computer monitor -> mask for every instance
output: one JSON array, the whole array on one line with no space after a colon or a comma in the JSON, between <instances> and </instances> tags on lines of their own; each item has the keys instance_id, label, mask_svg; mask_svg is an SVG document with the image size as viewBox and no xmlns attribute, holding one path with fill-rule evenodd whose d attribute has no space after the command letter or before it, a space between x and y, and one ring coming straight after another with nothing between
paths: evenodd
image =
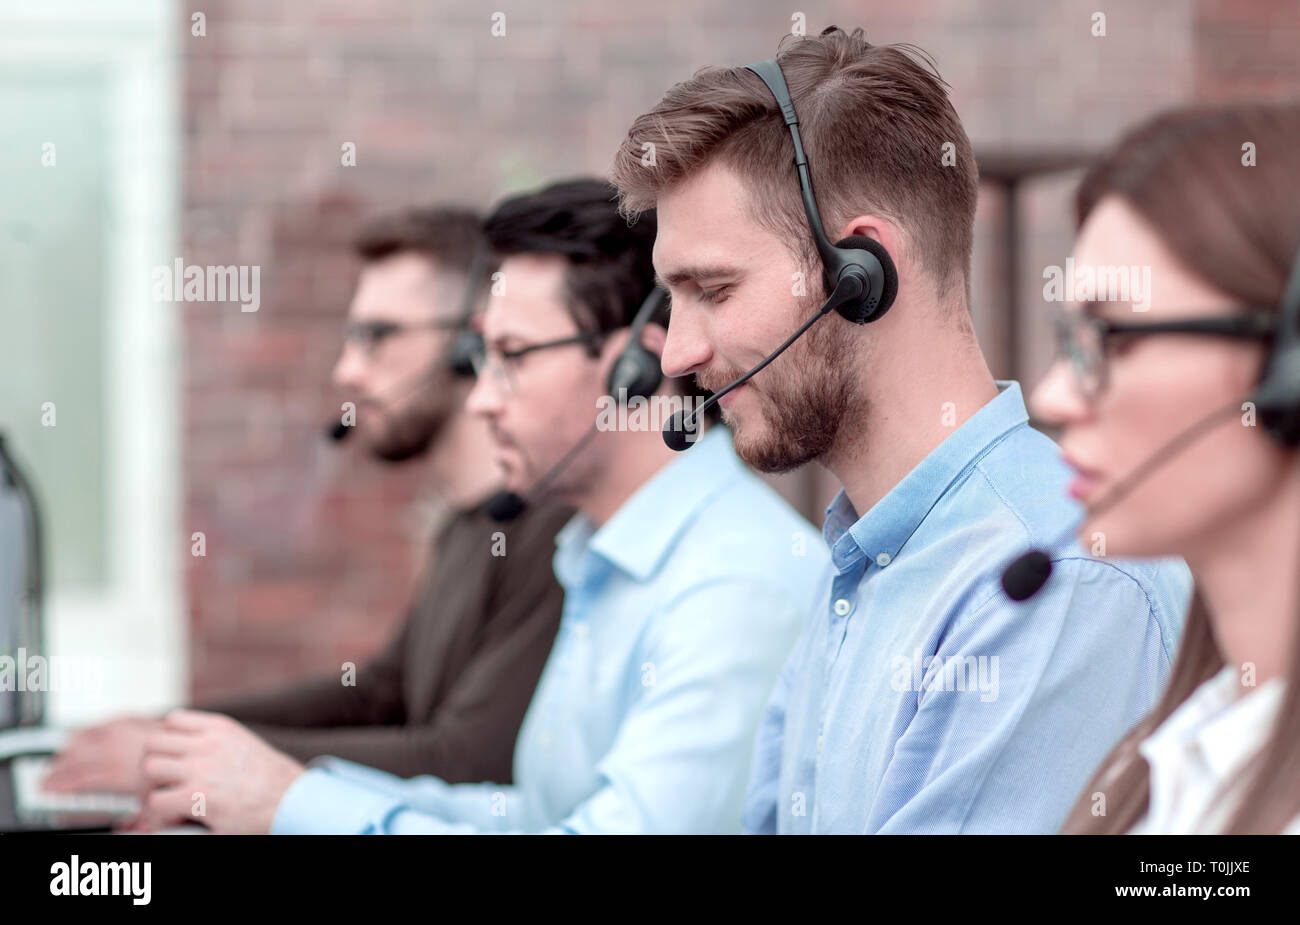
<instances>
[{"instance_id":1,"label":"computer monitor","mask_svg":"<svg viewBox=\"0 0 1300 925\"><path fill-rule=\"evenodd\" d=\"M34 493L6 447L4 437L0 434L0 657L14 660L15 668L7 673L0 669L0 729L39 724L44 716L44 692L26 690L26 685L6 683L16 669L21 649L28 657L43 653L40 515Z\"/></svg>"}]
</instances>

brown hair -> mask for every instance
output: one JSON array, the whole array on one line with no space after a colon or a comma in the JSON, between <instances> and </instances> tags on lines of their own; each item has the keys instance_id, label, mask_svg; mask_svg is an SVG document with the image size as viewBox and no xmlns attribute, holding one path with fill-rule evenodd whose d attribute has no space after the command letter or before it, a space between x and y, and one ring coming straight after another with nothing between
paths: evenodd
<instances>
[{"instance_id":1,"label":"brown hair","mask_svg":"<svg viewBox=\"0 0 1300 925\"><path fill-rule=\"evenodd\" d=\"M821 214L831 229L866 211L889 219L903 230L941 297L955 284L968 291L978 177L970 143L931 59L914 45L870 45L860 28L848 33L832 25L820 35L785 43L777 55L795 106ZM797 245L790 249L810 269L816 255L793 169L793 144L772 95L759 77L743 67L706 67L670 89L654 108L635 119L616 155L611 172L624 211L632 214L654 207L661 192L685 176L716 160L736 171L750 191L755 221ZM943 166L949 152L954 164Z\"/></svg>"},{"instance_id":2,"label":"brown hair","mask_svg":"<svg viewBox=\"0 0 1300 925\"><path fill-rule=\"evenodd\" d=\"M1189 108L1163 114L1130 131L1084 178L1076 195L1076 212L1080 225L1103 198L1119 195L1149 223L1182 264L1233 299L1250 305L1275 305L1281 298L1288 270L1300 244L1300 199L1294 195L1294 181L1300 170L1300 106L1293 104L1239 104ZM1074 806L1063 827L1064 833L1122 833L1129 830L1149 808L1150 769L1137 746L1225 664L1204 600L1194 593L1180 647L1167 685L1155 707L1111 751ZM1226 826L1225 834L1278 833L1300 813L1300 617L1297 613L1284 694L1267 739L1245 776L1230 788L1236 808ZM1106 815L1092 815L1093 793L1107 794ZM1253 145L1255 166L1246 166L1245 143ZM1295 580L1293 571L1281 579Z\"/></svg>"},{"instance_id":3,"label":"brown hair","mask_svg":"<svg viewBox=\"0 0 1300 925\"><path fill-rule=\"evenodd\" d=\"M374 262L402 253L416 253L424 256L455 277L457 288L463 286L478 256L489 254L481 228L481 218L473 210L451 206L414 208L378 216L365 225L353 241L353 251L366 262ZM490 261L479 261L483 276L474 283L479 284L485 281L490 270Z\"/></svg>"},{"instance_id":4,"label":"brown hair","mask_svg":"<svg viewBox=\"0 0 1300 925\"><path fill-rule=\"evenodd\" d=\"M496 255L502 258L522 254L549 254L565 258L565 306L580 329L606 333L628 326L655 284L651 255L656 233L655 215L651 211L630 222L618 212L616 191L603 179L581 178L557 182L506 198L495 207L484 222L484 232ZM663 311L654 321L665 324Z\"/></svg>"}]
</instances>

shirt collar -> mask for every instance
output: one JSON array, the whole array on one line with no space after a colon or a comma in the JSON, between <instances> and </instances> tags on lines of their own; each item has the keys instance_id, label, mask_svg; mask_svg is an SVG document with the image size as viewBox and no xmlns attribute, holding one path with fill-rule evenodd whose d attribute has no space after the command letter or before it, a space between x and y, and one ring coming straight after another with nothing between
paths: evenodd
<instances>
[{"instance_id":1,"label":"shirt collar","mask_svg":"<svg viewBox=\"0 0 1300 925\"><path fill-rule=\"evenodd\" d=\"M1215 676L1198 687L1138 748L1151 764L1161 761L1182 761L1182 754L1194 748L1216 780L1223 780L1237 771L1264 745L1283 693L1284 679L1278 676L1254 690L1242 690L1237 666L1227 665Z\"/></svg>"},{"instance_id":2,"label":"shirt collar","mask_svg":"<svg viewBox=\"0 0 1300 925\"><path fill-rule=\"evenodd\" d=\"M864 515L859 516L845 492L841 491L826 510L823 535L831 549L833 562L838 570L845 571L864 555L884 565L894 559L930 511L958 477L1005 434L1029 420L1019 383L1013 380L995 380L999 393L964 422Z\"/></svg>"},{"instance_id":3,"label":"shirt collar","mask_svg":"<svg viewBox=\"0 0 1300 925\"><path fill-rule=\"evenodd\" d=\"M604 525L594 530L589 518L579 512L557 535L556 569L561 581L567 585L577 580L588 554L594 554L639 581L645 580L656 571L682 531L696 514L702 501L715 491L736 479L744 470L732 447L730 432L720 424L707 430L691 447L672 460L633 493Z\"/></svg>"}]
</instances>

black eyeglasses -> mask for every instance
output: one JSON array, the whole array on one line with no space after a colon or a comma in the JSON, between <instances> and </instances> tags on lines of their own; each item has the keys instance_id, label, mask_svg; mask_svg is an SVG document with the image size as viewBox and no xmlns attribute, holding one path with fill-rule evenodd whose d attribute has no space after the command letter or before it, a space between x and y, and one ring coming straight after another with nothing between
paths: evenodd
<instances>
[{"instance_id":1,"label":"black eyeglasses","mask_svg":"<svg viewBox=\"0 0 1300 925\"><path fill-rule=\"evenodd\" d=\"M596 331L585 331L573 336L527 345L510 350L502 351L484 347L475 354L474 361L475 374L481 376L485 371L492 373L497 382L509 393L513 394L516 390L518 361L523 357L533 352L577 344L588 344L601 337L601 333Z\"/></svg>"},{"instance_id":2,"label":"black eyeglasses","mask_svg":"<svg viewBox=\"0 0 1300 925\"><path fill-rule=\"evenodd\" d=\"M1276 331L1277 315L1274 308L1252 306L1244 310L1244 314L1215 317L1202 317L1140 323L1117 322L1080 311L1053 311L1053 325L1056 338L1058 355L1070 361L1080 393L1090 401L1100 395L1108 383L1108 361L1118 343L1130 338L1159 334L1182 334L1225 337L1236 339L1269 341Z\"/></svg>"},{"instance_id":3,"label":"black eyeglasses","mask_svg":"<svg viewBox=\"0 0 1300 925\"><path fill-rule=\"evenodd\" d=\"M367 354L373 354L384 341L396 336L418 330L456 330L464 327L464 321L455 319L436 319L425 322L407 323L383 320L350 322L344 327L344 340L356 344Z\"/></svg>"}]
</instances>

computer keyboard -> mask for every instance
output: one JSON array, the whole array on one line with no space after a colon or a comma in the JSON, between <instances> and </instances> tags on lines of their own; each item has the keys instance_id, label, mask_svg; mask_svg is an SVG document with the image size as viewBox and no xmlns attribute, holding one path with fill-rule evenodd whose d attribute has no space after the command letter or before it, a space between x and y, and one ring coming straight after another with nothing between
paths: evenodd
<instances>
[{"instance_id":1,"label":"computer keyboard","mask_svg":"<svg viewBox=\"0 0 1300 925\"><path fill-rule=\"evenodd\" d=\"M140 801L135 795L103 793L52 793L42 789L39 784L47 772L50 756L17 756L10 761L13 784L15 810L21 820L49 814L99 815L116 817L136 814L140 808Z\"/></svg>"}]
</instances>

